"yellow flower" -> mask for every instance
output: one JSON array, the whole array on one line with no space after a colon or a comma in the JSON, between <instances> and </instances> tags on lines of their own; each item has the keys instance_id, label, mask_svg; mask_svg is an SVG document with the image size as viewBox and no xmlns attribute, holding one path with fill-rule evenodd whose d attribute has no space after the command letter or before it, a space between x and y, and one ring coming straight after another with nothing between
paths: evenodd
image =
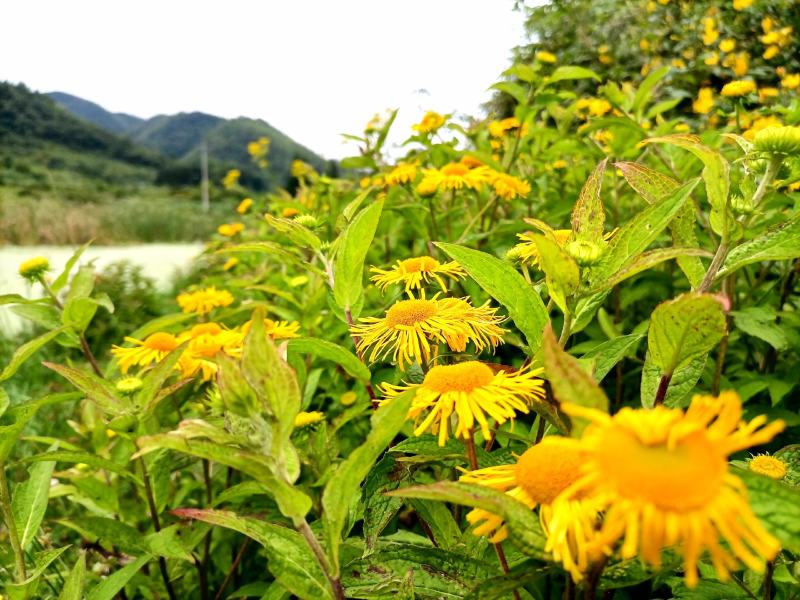
<instances>
[{"instance_id":1,"label":"yellow flower","mask_svg":"<svg viewBox=\"0 0 800 600\"><path fill-rule=\"evenodd\" d=\"M773 115L768 115L770 116L756 118L750 126L747 131L744 132L743 137L751 141L756 137L756 134L765 129L771 127L779 127L783 124L780 119Z\"/></svg>"},{"instance_id":2,"label":"yellow flower","mask_svg":"<svg viewBox=\"0 0 800 600\"><path fill-rule=\"evenodd\" d=\"M547 63L551 64L557 62L557 57L553 54L549 52L545 51L538 51L535 55L535 59L540 62Z\"/></svg>"},{"instance_id":3,"label":"yellow flower","mask_svg":"<svg viewBox=\"0 0 800 600\"><path fill-rule=\"evenodd\" d=\"M759 101L763 103L769 99L777 97L779 94L779 89L772 87L763 87L758 90L759 97Z\"/></svg>"},{"instance_id":4,"label":"yellow flower","mask_svg":"<svg viewBox=\"0 0 800 600\"><path fill-rule=\"evenodd\" d=\"M765 34L773 30L775 24L773 20L769 17L764 17L761 22L762 29Z\"/></svg>"},{"instance_id":5,"label":"yellow flower","mask_svg":"<svg viewBox=\"0 0 800 600\"><path fill-rule=\"evenodd\" d=\"M736 45L736 41L730 38L723 40L719 43L719 47L722 52L727 53L731 52L735 49Z\"/></svg>"},{"instance_id":6,"label":"yellow flower","mask_svg":"<svg viewBox=\"0 0 800 600\"><path fill-rule=\"evenodd\" d=\"M529 183L511 175L504 173L493 171L489 174L491 184L497 196L507 200L511 200L518 197L526 197L531 191L531 187Z\"/></svg>"},{"instance_id":7,"label":"yellow flower","mask_svg":"<svg viewBox=\"0 0 800 600\"><path fill-rule=\"evenodd\" d=\"M360 354L372 348L368 361L373 362L391 355L401 370L405 370L405 365L413 362L426 363L437 353L437 343L443 343L456 352L464 352L468 343L473 342L477 353L495 347L502 342L503 329L499 326L504 319L496 315L496 309L491 308L488 302L480 307L474 307L465 299L452 298L416 298L397 302L385 314L383 318L368 317L359 319L359 323L351 327L352 334L359 339L357 346Z\"/></svg>"},{"instance_id":8,"label":"yellow flower","mask_svg":"<svg viewBox=\"0 0 800 600\"><path fill-rule=\"evenodd\" d=\"M427 111L420 122L412 126L413 130L419 133L430 133L436 131L442 126L443 126L446 120L444 116L434 111Z\"/></svg>"},{"instance_id":9,"label":"yellow flower","mask_svg":"<svg viewBox=\"0 0 800 600\"><path fill-rule=\"evenodd\" d=\"M715 66L720 63L719 62L719 55L717 52L713 52L708 56L704 59L704 63L709 66Z\"/></svg>"},{"instance_id":10,"label":"yellow flower","mask_svg":"<svg viewBox=\"0 0 800 600\"><path fill-rule=\"evenodd\" d=\"M133 347L125 347L113 346L111 352L119 361L119 366L122 373L127 373L131 366L146 366L162 360L172 351L178 347L179 343L174 335L163 332L158 332L150 335L142 341L129 337L124 338L125 342L133 344Z\"/></svg>"},{"instance_id":11,"label":"yellow flower","mask_svg":"<svg viewBox=\"0 0 800 600\"><path fill-rule=\"evenodd\" d=\"M182 292L177 298L178 303L184 313L193 313L201 315L211 312L214 308L228 306L233 303L233 296L226 290L218 290L213 286L192 292Z\"/></svg>"},{"instance_id":12,"label":"yellow flower","mask_svg":"<svg viewBox=\"0 0 800 600\"><path fill-rule=\"evenodd\" d=\"M339 399L340 403L344 406L349 406L353 405L356 401L358 397L356 393L352 391L349 391L342 394Z\"/></svg>"},{"instance_id":13,"label":"yellow flower","mask_svg":"<svg viewBox=\"0 0 800 600\"><path fill-rule=\"evenodd\" d=\"M748 8L753 4L754 0L733 0L733 8L738 11L744 10Z\"/></svg>"},{"instance_id":14,"label":"yellow flower","mask_svg":"<svg viewBox=\"0 0 800 600\"><path fill-rule=\"evenodd\" d=\"M236 210L239 214L244 214L248 212L253 205L253 200L250 198L244 198L237 207Z\"/></svg>"},{"instance_id":15,"label":"yellow flower","mask_svg":"<svg viewBox=\"0 0 800 600\"><path fill-rule=\"evenodd\" d=\"M762 56L766 60L770 60L776 56L777 56L780 50L780 47L776 45L770 45L764 52Z\"/></svg>"},{"instance_id":16,"label":"yellow flower","mask_svg":"<svg viewBox=\"0 0 800 600\"><path fill-rule=\"evenodd\" d=\"M607 54L600 54L598 57L599 62L602 64L607 65L612 64L613 60L611 56Z\"/></svg>"},{"instance_id":17,"label":"yellow flower","mask_svg":"<svg viewBox=\"0 0 800 600\"><path fill-rule=\"evenodd\" d=\"M239 259L235 257L231 257L225 262L223 266L223 270L228 271L232 269L239 263Z\"/></svg>"},{"instance_id":18,"label":"yellow flower","mask_svg":"<svg viewBox=\"0 0 800 600\"><path fill-rule=\"evenodd\" d=\"M781 87L788 89L797 89L800 85L800 73L796 73L794 74L788 74L782 78L781 83Z\"/></svg>"},{"instance_id":19,"label":"yellow flower","mask_svg":"<svg viewBox=\"0 0 800 600\"><path fill-rule=\"evenodd\" d=\"M223 185L225 189L230 189L235 186L239 179L241 175L241 171L237 169L233 169L228 171L222 180Z\"/></svg>"},{"instance_id":20,"label":"yellow flower","mask_svg":"<svg viewBox=\"0 0 800 600\"><path fill-rule=\"evenodd\" d=\"M295 321L275 321L268 318L264 318L265 333L275 340L284 339L290 339L299 337L298 331L300 327L299 323ZM252 319L241 325L241 331L243 335L247 334L252 324Z\"/></svg>"},{"instance_id":21,"label":"yellow flower","mask_svg":"<svg viewBox=\"0 0 800 600\"><path fill-rule=\"evenodd\" d=\"M287 207L281 210L281 216L285 218L289 218L295 216L299 214L299 210L297 208L293 207Z\"/></svg>"},{"instance_id":22,"label":"yellow flower","mask_svg":"<svg viewBox=\"0 0 800 600\"><path fill-rule=\"evenodd\" d=\"M247 150L252 159L261 166L265 167L267 163L265 160L268 152L270 140L266 137L260 137L257 141L252 141L247 144Z\"/></svg>"},{"instance_id":23,"label":"yellow flower","mask_svg":"<svg viewBox=\"0 0 800 600\"><path fill-rule=\"evenodd\" d=\"M590 504L577 500L570 501L569 521L553 521L552 504L561 493L581 477L582 455L574 443L562 437L548 436L521 455L515 464L495 466L468 472L460 477L460 481L480 485L504 492L532 509L540 507L540 521L546 534L553 526L562 534L560 538L550 537L545 550L551 552L555 560L562 563L576 581L581 579L589 564L599 558L602 553L592 543L599 512ZM474 509L467 514L468 523L479 524L472 532L476 535L488 535L491 542L498 543L507 538L507 529L501 517L483 509ZM563 520L563 508L557 516Z\"/></svg>"},{"instance_id":24,"label":"yellow flower","mask_svg":"<svg viewBox=\"0 0 800 600\"><path fill-rule=\"evenodd\" d=\"M698 97L693 103L693 111L698 114L706 114L711 111L714 105L714 94L712 88L708 87L703 87L698 92Z\"/></svg>"},{"instance_id":25,"label":"yellow flower","mask_svg":"<svg viewBox=\"0 0 800 600\"><path fill-rule=\"evenodd\" d=\"M46 257L38 256L25 261L19 265L18 271L21 276L32 281L38 279L46 272L50 269L49 261Z\"/></svg>"},{"instance_id":26,"label":"yellow flower","mask_svg":"<svg viewBox=\"0 0 800 600\"><path fill-rule=\"evenodd\" d=\"M177 340L181 343L188 341L186 350L179 360L178 365L183 377L192 377L200 373L203 381L209 381L215 377L218 367L214 359L220 352L236 359L242 355L244 336L240 331L225 329L217 323L211 322L197 325L179 335Z\"/></svg>"},{"instance_id":27,"label":"yellow flower","mask_svg":"<svg viewBox=\"0 0 800 600\"><path fill-rule=\"evenodd\" d=\"M400 162L385 176L386 183L389 185L398 185L413 182L417 176L417 167L416 163L410 163Z\"/></svg>"},{"instance_id":28,"label":"yellow flower","mask_svg":"<svg viewBox=\"0 0 800 600\"><path fill-rule=\"evenodd\" d=\"M783 479L787 472L787 466L785 462L773 456L767 454L763 454L752 457L748 462L748 469L759 474L764 475L773 479Z\"/></svg>"},{"instance_id":29,"label":"yellow flower","mask_svg":"<svg viewBox=\"0 0 800 600\"><path fill-rule=\"evenodd\" d=\"M645 38L643 38L639 40L639 46L641 50L645 52L649 51L650 47L650 42Z\"/></svg>"},{"instance_id":30,"label":"yellow flower","mask_svg":"<svg viewBox=\"0 0 800 600\"><path fill-rule=\"evenodd\" d=\"M417 188L417 192L423 196L432 194L440 189L449 190L458 190L465 187L471 189L478 190L488 179L488 168L482 167L471 169L460 163L451 163L439 169L424 169L423 178Z\"/></svg>"},{"instance_id":31,"label":"yellow flower","mask_svg":"<svg viewBox=\"0 0 800 600\"><path fill-rule=\"evenodd\" d=\"M566 169L568 166L567 160L559 159L552 163L552 168L558 170L562 169Z\"/></svg>"},{"instance_id":32,"label":"yellow flower","mask_svg":"<svg viewBox=\"0 0 800 600\"><path fill-rule=\"evenodd\" d=\"M301 160L296 159L291 162L290 172L293 177L298 179L303 178L310 178L317 175L316 171L313 166Z\"/></svg>"},{"instance_id":33,"label":"yellow flower","mask_svg":"<svg viewBox=\"0 0 800 600\"><path fill-rule=\"evenodd\" d=\"M324 413L317 411L313 411L307 412L303 411L298 413L295 418L294 423L294 428L303 428L320 422L325 419Z\"/></svg>"},{"instance_id":34,"label":"yellow flower","mask_svg":"<svg viewBox=\"0 0 800 600\"><path fill-rule=\"evenodd\" d=\"M516 235L522 242L513 247L522 263L534 266L538 266L539 262L539 253L538 248L534 240L532 231ZM560 246L564 247L572 235L572 231L568 229L555 230L545 223L535 219L526 219L527 222L537 228L540 232Z\"/></svg>"},{"instance_id":35,"label":"yellow flower","mask_svg":"<svg viewBox=\"0 0 800 600\"><path fill-rule=\"evenodd\" d=\"M384 384L382 388L387 402L410 389L417 389L408 416L415 421L414 435L418 436L428 430L438 434L439 445L444 446L448 440L451 421L450 417L454 414L456 422L453 435L458 438L471 438L475 426L480 427L485 440L491 436L489 420L502 424L509 420L513 422L517 412L528 414L531 402L544 397L543 381L537 377L542 369L532 370L525 369L509 373L502 371L495 372L487 365L477 360L449 365L432 366L420 385L398 385Z\"/></svg>"},{"instance_id":36,"label":"yellow flower","mask_svg":"<svg viewBox=\"0 0 800 600\"><path fill-rule=\"evenodd\" d=\"M569 415L591 421L581 438L573 441L585 454L582 477L561 494L553 506L554 515L559 515L560 503L579 496L596 502L605 514L597 540L599 545L611 547L622 539L620 554L624 560L639 555L646 563L659 567L661 549L672 546L682 556L687 587L695 587L698 581L697 562L706 549L718 576L723 581L738 564L737 558L753 570L762 571L766 560L772 559L781 547L778 540L768 533L748 505L745 485L728 467L728 456L749 447L768 442L785 427L781 420L765 425L767 418L762 415L749 422L742 422L741 402L736 392L723 392L719 397L695 396L686 412L661 406L649 410L624 408L612 416L598 410L565 403L561 407ZM557 536L560 528L553 526L548 537ZM719 544L723 539L730 551Z\"/></svg>"},{"instance_id":37,"label":"yellow flower","mask_svg":"<svg viewBox=\"0 0 800 600\"><path fill-rule=\"evenodd\" d=\"M219 226L217 230L219 234L228 237L232 237L244 230L244 225L241 223L227 223Z\"/></svg>"},{"instance_id":38,"label":"yellow flower","mask_svg":"<svg viewBox=\"0 0 800 600\"><path fill-rule=\"evenodd\" d=\"M748 73L749 67L749 54L745 52L736 53L734 62L733 67L734 74L738 77L742 77Z\"/></svg>"},{"instance_id":39,"label":"yellow flower","mask_svg":"<svg viewBox=\"0 0 800 600\"><path fill-rule=\"evenodd\" d=\"M459 163L471 169L477 168L483 166L483 164L480 160L473 156L465 155L459 161Z\"/></svg>"},{"instance_id":40,"label":"yellow flower","mask_svg":"<svg viewBox=\"0 0 800 600\"><path fill-rule=\"evenodd\" d=\"M503 137L508 131L520 129L521 125L520 121L515 116L496 121L489 122L488 129L490 136L497 138ZM524 137L527 131L527 126L522 127L521 133Z\"/></svg>"},{"instance_id":41,"label":"yellow flower","mask_svg":"<svg viewBox=\"0 0 800 600\"><path fill-rule=\"evenodd\" d=\"M466 276L464 270L454 261L443 263L429 256L422 256L398 261L395 266L387 271L373 266L370 271L377 274L370 278L384 293L389 285L397 283L404 283L406 292L411 296L411 290L421 290L424 283L428 283L433 280L438 284L442 291L446 292L446 285L442 276L457 280Z\"/></svg>"},{"instance_id":42,"label":"yellow flower","mask_svg":"<svg viewBox=\"0 0 800 600\"><path fill-rule=\"evenodd\" d=\"M756 84L751 80L735 80L724 85L720 93L724 96L729 97L738 97L746 95L756 91Z\"/></svg>"}]
</instances>

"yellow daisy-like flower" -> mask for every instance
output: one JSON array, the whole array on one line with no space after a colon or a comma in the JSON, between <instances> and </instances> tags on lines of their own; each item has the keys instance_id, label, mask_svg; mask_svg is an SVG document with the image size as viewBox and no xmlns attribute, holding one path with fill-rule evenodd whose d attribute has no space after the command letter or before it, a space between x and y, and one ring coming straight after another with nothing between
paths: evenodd
<instances>
[{"instance_id":1,"label":"yellow daisy-like flower","mask_svg":"<svg viewBox=\"0 0 800 600\"><path fill-rule=\"evenodd\" d=\"M387 402L411 388L417 390L407 417L415 420L414 434L418 436L428 430L438 434L439 445L444 447L449 437L450 417L455 414L457 423L453 432L455 437L465 439L470 437L475 426L479 426L485 439L491 437L489 419L499 424L514 420L517 412L527 414L532 400L544 398L543 381L537 377L543 370L523 370L507 373L501 370L496 373L486 364L478 361L468 361L463 363L436 366L430 369L420 385L398 385L384 384L382 388Z\"/></svg>"},{"instance_id":2,"label":"yellow daisy-like flower","mask_svg":"<svg viewBox=\"0 0 800 600\"><path fill-rule=\"evenodd\" d=\"M223 307L228 306L233 303L234 299L232 295L226 290L219 290L212 286L207 288L202 289L192 292L185 292L178 295L177 302L184 313L194 313L200 315L207 314L217 307Z\"/></svg>"},{"instance_id":3,"label":"yellow daisy-like flower","mask_svg":"<svg viewBox=\"0 0 800 600\"><path fill-rule=\"evenodd\" d=\"M244 230L244 225L241 223L226 223L220 225L217 230L219 234L228 237L232 237Z\"/></svg>"},{"instance_id":4,"label":"yellow daisy-like flower","mask_svg":"<svg viewBox=\"0 0 800 600\"><path fill-rule=\"evenodd\" d=\"M299 214L300 211L297 208L293 207L287 207L283 209L282 208L281 215L283 218L290 218L295 216Z\"/></svg>"},{"instance_id":5,"label":"yellow daisy-like flower","mask_svg":"<svg viewBox=\"0 0 800 600\"><path fill-rule=\"evenodd\" d=\"M719 48L722 52L727 53L732 52L736 47L736 41L732 39L728 38L723 40L719 44Z\"/></svg>"},{"instance_id":6,"label":"yellow daisy-like flower","mask_svg":"<svg viewBox=\"0 0 800 600\"><path fill-rule=\"evenodd\" d=\"M294 423L294 428L303 428L320 422L325 419L324 413L317 411L313 411L307 412L303 411L298 413L295 418Z\"/></svg>"},{"instance_id":7,"label":"yellow daisy-like flower","mask_svg":"<svg viewBox=\"0 0 800 600\"><path fill-rule=\"evenodd\" d=\"M444 264L429 256L421 256L398 261L393 268L385 270L373 266L370 271L377 274L370 278L384 293L387 287L396 283L404 283L406 292L411 296L411 290L421 290L423 283L428 283L432 280L436 282L444 293L448 290L442 276L456 280L467 275L455 260Z\"/></svg>"},{"instance_id":8,"label":"yellow daisy-like flower","mask_svg":"<svg viewBox=\"0 0 800 600\"><path fill-rule=\"evenodd\" d=\"M395 303L385 314L383 318L368 317L359 319L359 323L351 327L352 334L359 339L357 346L360 354L372 349L369 359L371 363L390 355L402 371L409 362L427 363L436 351L436 344L443 343L455 352L464 352L468 343L473 342L478 353L487 348L494 348L501 343L504 330L500 326L504 319L496 315L496 309L490 307L488 302L480 307L473 307L466 299L434 297L428 300L423 297L418 299L413 298Z\"/></svg>"},{"instance_id":9,"label":"yellow daisy-like flower","mask_svg":"<svg viewBox=\"0 0 800 600\"><path fill-rule=\"evenodd\" d=\"M232 269L239 263L239 259L235 257L230 257L223 265L223 270L228 271Z\"/></svg>"},{"instance_id":10,"label":"yellow daisy-like flower","mask_svg":"<svg viewBox=\"0 0 800 600\"><path fill-rule=\"evenodd\" d=\"M526 197L531 191L531 187L529 183L511 175L494 171L490 173L490 182L493 187L496 194L503 199L510 200L520 197Z\"/></svg>"},{"instance_id":11,"label":"yellow daisy-like flower","mask_svg":"<svg viewBox=\"0 0 800 600\"><path fill-rule=\"evenodd\" d=\"M241 175L241 171L238 169L233 169L228 171L225 175L222 180L223 185L225 189L230 189L235 186L239 179Z\"/></svg>"},{"instance_id":12,"label":"yellow daisy-like flower","mask_svg":"<svg viewBox=\"0 0 800 600\"><path fill-rule=\"evenodd\" d=\"M413 182L417 176L417 167L416 163L410 163L400 162L386 175L385 180L388 185L398 185Z\"/></svg>"},{"instance_id":13,"label":"yellow daisy-like flower","mask_svg":"<svg viewBox=\"0 0 800 600\"><path fill-rule=\"evenodd\" d=\"M477 190L490 179L487 167L479 167L471 169L467 166L460 163L451 163L439 169L424 169L423 178L417 188L418 193L422 195L429 195L441 189L446 190L458 190L465 188Z\"/></svg>"},{"instance_id":14,"label":"yellow daisy-like flower","mask_svg":"<svg viewBox=\"0 0 800 600\"><path fill-rule=\"evenodd\" d=\"M158 332L150 335L142 341L129 337L125 337L124 341L133 345L133 347L125 347L113 346L111 352L118 360L121 373L127 373L132 366L140 366L145 367L153 363L159 362L180 345L177 339L174 335L164 332Z\"/></svg>"},{"instance_id":15,"label":"yellow daisy-like flower","mask_svg":"<svg viewBox=\"0 0 800 600\"><path fill-rule=\"evenodd\" d=\"M714 105L714 93L712 88L708 87L702 87L698 92L697 98L693 103L693 111L698 114L706 114L711 111Z\"/></svg>"},{"instance_id":16,"label":"yellow daisy-like flower","mask_svg":"<svg viewBox=\"0 0 800 600\"><path fill-rule=\"evenodd\" d=\"M483 166L483 164L477 157L466 155L461 158L459 162L464 165L471 169L477 168Z\"/></svg>"},{"instance_id":17,"label":"yellow daisy-like flower","mask_svg":"<svg viewBox=\"0 0 800 600\"><path fill-rule=\"evenodd\" d=\"M497 138L502 138L508 131L518 130L522 127L520 134L523 136L527 134L527 123L524 127L516 117L511 117L500 120L493 121L488 124L488 129L490 136Z\"/></svg>"},{"instance_id":18,"label":"yellow daisy-like flower","mask_svg":"<svg viewBox=\"0 0 800 600\"><path fill-rule=\"evenodd\" d=\"M302 178L310 178L316 176L317 173L313 166L299 159L296 159L291 162L290 171L291 176L299 179Z\"/></svg>"},{"instance_id":19,"label":"yellow daisy-like flower","mask_svg":"<svg viewBox=\"0 0 800 600\"><path fill-rule=\"evenodd\" d=\"M208 381L215 377L218 367L214 359L219 352L235 358L241 357L243 348L244 336L240 331L226 329L217 323L211 322L197 325L180 335L178 339L181 343L188 341L186 350L179 360L178 365L183 377L192 377L200 373L203 381Z\"/></svg>"},{"instance_id":20,"label":"yellow daisy-like flower","mask_svg":"<svg viewBox=\"0 0 800 600\"><path fill-rule=\"evenodd\" d=\"M746 95L756 91L757 89L755 82L751 80L735 80L724 85L720 93L724 96L729 97L738 97Z\"/></svg>"},{"instance_id":21,"label":"yellow daisy-like flower","mask_svg":"<svg viewBox=\"0 0 800 600\"><path fill-rule=\"evenodd\" d=\"M759 97L759 101L763 103L779 95L779 90L774 87L763 87L758 90Z\"/></svg>"},{"instance_id":22,"label":"yellow daisy-like flower","mask_svg":"<svg viewBox=\"0 0 800 600\"><path fill-rule=\"evenodd\" d=\"M553 54L549 52L545 51L538 51L535 55L535 59L539 62L548 63L552 64L557 62L557 57Z\"/></svg>"},{"instance_id":23,"label":"yellow daisy-like flower","mask_svg":"<svg viewBox=\"0 0 800 600\"><path fill-rule=\"evenodd\" d=\"M733 8L738 11L742 11L748 8L753 4L754 0L733 0Z\"/></svg>"},{"instance_id":24,"label":"yellow daisy-like flower","mask_svg":"<svg viewBox=\"0 0 800 600\"><path fill-rule=\"evenodd\" d=\"M786 89L797 89L800 85L800 73L795 74L788 74L781 79L781 86Z\"/></svg>"},{"instance_id":25,"label":"yellow daisy-like flower","mask_svg":"<svg viewBox=\"0 0 800 600\"><path fill-rule=\"evenodd\" d=\"M787 466L785 462L773 456L765 454L755 456L748 461L748 469L756 473L778 480L783 479L787 473Z\"/></svg>"},{"instance_id":26,"label":"yellow daisy-like flower","mask_svg":"<svg viewBox=\"0 0 800 600\"><path fill-rule=\"evenodd\" d=\"M553 513L552 504L561 493L581 477L582 456L579 448L569 440L556 436L549 436L530 448L518 458L516 464L495 466L468 472L460 477L460 481L482 485L503 492L532 509L540 507L539 517L544 531L548 533L554 524L560 535L549 538L545 549L570 572L575 580L579 581L590 565L601 556L603 550L593 540L598 522L598 510L591 504L578 499L572 500L569 505L569 521L562 522L565 512L563 508L557 515ZM468 523L478 526L472 531L476 535L487 535L492 543L502 542L507 536L507 529L501 517L483 509L474 509L467 514Z\"/></svg>"},{"instance_id":27,"label":"yellow daisy-like flower","mask_svg":"<svg viewBox=\"0 0 800 600\"><path fill-rule=\"evenodd\" d=\"M779 118L773 115L756 118L745 132L743 133L743 137L751 141L755 138L756 134L765 129L772 127L780 127L783 123Z\"/></svg>"},{"instance_id":28,"label":"yellow daisy-like flower","mask_svg":"<svg viewBox=\"0 0 800 600\"><path fill-rule=\"evenodd\" d=\"M428 111L419 123L413 125L412 129L419 133L429 133L435 131L445 124L446 120L444 116L434 111Z\"/></svg>"},{"instance_id":29,"label":"yellow daisy-like flower","mask_svg":"<svg viewBox=\"0 0 800 600\"><path fill-rule=\"evenodd\" d=\"M244 198L237 207L236 210L239 214L246 214L250 209L253 205L253 200L250 198Z\"/></svg>"},{"instance_id":30,"label":"yellow daisy-like flower","mask_svg":"<svg viewBox=\"0 0 800 600\"><path fill-rule=\"evenodd\" d=\"M299 323L295 321L275 321L268 318L264 318L265 333L275 340L284 339L290 339L299 337L298 331L300 327ZM241 325L241 331L243 335L246 335L252 325L252 319Z\"/></svg>"},{"instance_id":31,"label":"yellow daisy-like flower","mask_svg":"<svg viewBox=\"0 0 800 600\"><path fill-rule=\"evenodd\" d=\"M586 455L582 477L568 488L553 505L555 515L560 510L559 503L579 496L592 499L605 512L597 543L610 547L621 540L620 554L624 558L639 556L650 565L659 566L661 549L674 546L683 559L686 585L693 588L698 582L697 563L704 551L708 551L712 564L720 579L725 580L741 559L752 570L761 571L766 560L774 558L780 548L778 540L768 533L749 507L744 483L728 469L728 455L769 441L786 426L779 420L766 425L767 417L763 415L743 423L741 401L737 393L728 391L717 397L695 395L686 411L659 406L649 410L624 408L613 416L597 410L566 403L561 406L567 414L591 421L580 439L573 441ZM550 536L558 536L567 522L563 519L560 528L551 523ZM722 547L721 540L726 542L729 550Z\"/></svg>"},{"instance_id":32,"label":"yellow daisy-like flower","mask_svg":"<svg viewBox=\"0 0 800 600\"><path fill-rule=\"evenodd\" d=\"M524 264L535 266L539 266L539 253L537 245L534 241L533 232L525 232L516 236L522 241L513 248L515 256ZM562 247L566 246L572 234L571 229L565 229L555 230L545 223L536 219L526 219L526 222L534 226L543 234L551 239L557 244Z\"/></svg>"},{"instance_id":33,"label":"yellow daisy-like flower","mask_svg":"<svg viewBox=\"0 0 800 600\"><path fill-rule=\"evenodd\" d=\"M44 273L50 269L49 261L46 257L38 256L22 262L19 266L18 271L21 276L32 281L41 277Z\"/></svg>"}]
</instances>

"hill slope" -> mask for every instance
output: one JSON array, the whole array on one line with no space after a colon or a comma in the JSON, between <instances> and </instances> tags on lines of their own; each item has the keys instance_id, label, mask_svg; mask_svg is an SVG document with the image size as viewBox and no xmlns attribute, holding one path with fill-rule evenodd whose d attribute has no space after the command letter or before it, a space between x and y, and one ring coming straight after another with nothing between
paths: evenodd
<instances>
[{"instance_id":1,"label":"hill slope","mask_svg":"<svg viewBox=\"0 0 800 600\"><path fill-rule=\"evenodd\" d=\"M145 120L135 116L124 113L112 113L96 103L62 92L53 92L46 94L58 104L77 117L94 124L110 132L120 134L128 133L141 126Z\"/></svg>"}]
</instances>

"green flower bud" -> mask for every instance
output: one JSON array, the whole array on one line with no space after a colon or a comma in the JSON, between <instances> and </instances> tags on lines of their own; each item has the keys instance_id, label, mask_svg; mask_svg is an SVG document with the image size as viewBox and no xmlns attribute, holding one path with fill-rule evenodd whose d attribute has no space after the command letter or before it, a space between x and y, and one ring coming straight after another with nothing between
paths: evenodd
<instances>
[{"instance_id":1,"label":"green flower bud","mask_svg":"<svg viewBox=\"0 0 800 600\"><path fill-rule=\"evenodd\" d=\"M731 207L735 213L744 215L748 215L753 213L755 209L751 199L746 199L741 196L737 195L733 195L731 198Z\"/></svg>"},{"instance_id":2,"label":"green flower bud","mask_svg":"<svg viewBox=\"0 0 800 600\"><path fill-rule=\"evenodd\" d=\"M117 381L115 385L117 391L124 395L130 395L142 388L143 382L139 377L127 377Z\"/></svg>"},{"instance_id":3,"label":"green flower bud","mask_svg":"<svg viewBox=\"0 0 800 600\"><path fill-rule=\"evenodd\" d=\"M597 243L586 241L576 240L569 243L566 248L569 255L580 265L584 266L593 264L597 262L603 253L603 248Z\"/></svg>"},{"instance_id":4,"label":"green flower bud","mask_svg":"<svg viewBox=\"0 0 800 600\"><path fill-rule=\"evenodd\" d=\"M294 222L305 227L313 229L319 225L319 223L316 217L312 215L304 214L306 215L299 215L294 218Z\"/></svg>"},{"instance_id":5,"label":"green flower bud","mask_svg":"<svg viewBox=\"0 0 800 600\"><path fill-rule=\"evenodd\" d=\"M35 257L20 264L19 269L19 274L23 277L32 281L39 279L44 273L50 269L49 259L39 256L41 257Z\"/></svg>"},{"instance_id":6,"label":"green flower bud","mask_svg":"<svg viewBox=\"0 0 800 600\"><path fill-rule=\"evenodd\" d=\"M757 133L754 138L754 148L758 151L768 153L789 155L800 154L800 127L794 126L776 126L763 129Z\"/></svg>"},{"instance_id":7,"label":"green flower bud","mask_svg":"<svg viewBox=\"0 0 800 600\"><path fill-rule=\"evenodd\" d=\"M522 259L521 250L518 246L514 246L507 251L505 255L505 259L513 263L519 263Z\"/></svg>"}]
</instances>

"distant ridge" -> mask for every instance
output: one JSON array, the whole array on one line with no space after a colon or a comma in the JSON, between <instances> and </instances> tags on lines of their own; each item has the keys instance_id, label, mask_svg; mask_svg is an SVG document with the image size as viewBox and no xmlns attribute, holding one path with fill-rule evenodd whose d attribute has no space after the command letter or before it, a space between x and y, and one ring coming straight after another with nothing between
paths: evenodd
<instances>
[{"instance_id":1,"label":"distant ridge","mask_svg":"<svg viewBox=\"0 0 800 600\"><path fill-rule=\"evenodd\" d=\"M97 104L70 94L62 92L49 92L48 96L75 116L98 126L113 133L124 134L129 133L143 124L145 120L135 116L123 113L113 113Z\"/></svg>"}]
</instances>

